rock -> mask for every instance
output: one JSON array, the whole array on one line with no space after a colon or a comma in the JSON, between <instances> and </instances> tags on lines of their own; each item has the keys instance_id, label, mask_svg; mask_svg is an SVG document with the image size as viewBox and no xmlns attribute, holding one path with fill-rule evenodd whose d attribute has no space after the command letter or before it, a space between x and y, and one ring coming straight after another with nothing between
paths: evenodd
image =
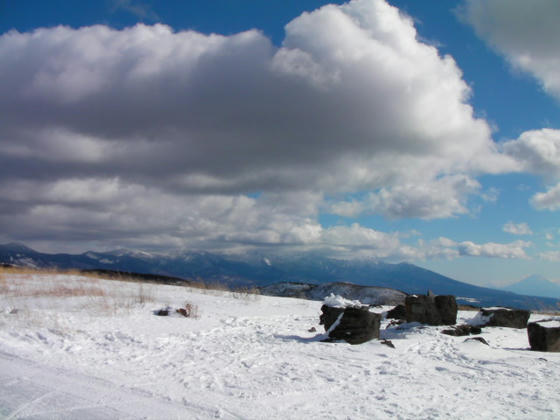
<instances>
[{"instance_id":1,"label":"rock","mask_svg":"<svg viewBox=\"0 0 560 420\"><path fill-rule=\"evenodd\" d=\"M560 352L560 321L555 319L550 319L529 323L527 327L529 342L532 350L536 351L553 352Z\"/></svg>"},{"instance_id":2,"label":"rock","mask_svg":"<svg viewBox=\"0 0 560 420\"><path fill-rule=\"evenodd\" d=\"M386 317L387 319L406 320L406 307L403 305L397 305L392 309L388 311Z\"/></svg>"},{"instance_id":3,"label":"rock","mask_svg":"<svg viewBox=\"0 0 560 420\"><path fill-rule=\"evenodd\" d=\"M157 316L168 316L170 311L170 309L169 307L161 309L157 310L156 310L152 313Z\"/></svg>"},{"instance_id":4,"label":"rock","mask_svg":"<svg viewBox=\"0 0 560 420\"><path fill-rule=\"evenodd\" d=\"M390 328L394 326L398 326L406 322L406 318L405 320L392 320L386 325L385 329L386 329Z\"/></svg>"},{"instance_id":5,"label":"rock","mask_svg":"<svg viewBox=\"0 0 560 420\"><path fill-rule=\"evenodd\" d=\"M448 329L441 331L441 333L452 336L465 336L473 334L480 334L481 332L481 328L477 326L467 325L461 325L457 326L452 329Z\"/></svg>"},{"instance_id":6,"label":"rock","mask_svg":"<svg viewBox=\"0 0 560 420\"><path fill-rule=\"evenodd\" d=\"M452 325L456 324L457 314L458 309L455 297L451 295L439 295L435 297L435 304L440 315L442 324L447 325Z\"/></svg>"},{"instance_id":7,"label":"rock","mask_svg":"<svg viewBox=\"0 0 560 420\"><path fill-rule=\"evenodd\" d=\"M360 344L368 341L374 338L379 338L379 334L381 315L376 313L370 312L368 306L356 307L349 307L341 308L324 305L321 307L322 313L320 317L320 324L324 325L325 330L328 334L328 339L322 341L329 342L343 340L351 344Z\"/></svg>"},{"instance_id":8,"label":"rock","mask_svg":"<svg viewBox=\"0 0 560 420\"><path fill-rule=\"evenodd\" d=\"M393 343L391 342L393 341L388 340L384 339L386 340L382 340L381 343L382 344L386 345L394 349L395 347Z\"/></svg>"},{"instance_id":9,"label":"rock","mask_svg":"<svg viewBox=\"0 0 560 420\"><path fill-rule=\"evenodd\" d=\"M316 332L317 331L315 327L311 327L308 331L309 332Z\"/></svg>"},{"instance_id":10,"label":"rock","mask_svg":"<svg viewBox=\"0 0 560 420\"><path fill-rule=\"evenodd\" d=\"M430 325L452 325L456 323L457 311L457 304L454 296L450 295L441 295L435 296L419 295L421 296L412 295L405 298L406 318L406 322L417 322Z\"/></svg>"},{"instance_id":11,"label":"rock","mask_svg":"<svg viewBox=\"0 0 560 420\"><path fill-rule=\"evenodd\" d=\"M504 308L482 308L477 316L480 319L484 321L479 326L494 326L514 328L526 328L530 313L529 311L523 310Z\"/></svg>"},{"instance_id":12,"label":"rock","mask_svg":"<svg viewBox=\"0 0 560 420\"><path fill-rule=\"evenodd\" d=\"M487 341L482 337L471 337L466 339L465 342L472 341L478 341L488 346L489 345Z\"/></svg>"},{"instance_id":13,"label":"rock","mask_svg":"<svg viewBox=\"0 0 560 420\"><path fill-rule=\"evenodd\" d=\"M184 317L188 317L190 316L190 312L186 312L188 311L184 308L180 308L176 310L176 312L184 316Z\"/></svg>"},{"instance_id":14,"label":"rock","mask_svg":"<svg viewBox=\"0 0 560 420\"><path fill-rule=\"evenodd\" d=\"M334 307L326 305L322 305L319 325L323 325L326 332L333 325L338 318L340 314L344 312L345 308Z\"/></svg>"}]
</instances>

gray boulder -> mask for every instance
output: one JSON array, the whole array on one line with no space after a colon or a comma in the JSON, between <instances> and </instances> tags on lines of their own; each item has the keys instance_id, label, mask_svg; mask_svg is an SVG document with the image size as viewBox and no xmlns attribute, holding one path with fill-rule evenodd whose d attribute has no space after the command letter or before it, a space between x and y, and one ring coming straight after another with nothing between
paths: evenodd
<instances>
[{"instance_id":1,"label":"gray boulder","mask_svg":"<svg viewBox=\"0 0 560 420\"><path fill-rule=\"evenodd\" d=\"M454 296L450 295L440 295L436 296L432 295L413 295L405 297L406 319L407 322L417 322L430 325L455 325L457 316L457 304Z\"/></svg>"},{"instance_id":2,"label":"gray boulder","mask_svg":"<svg viewBox=\"0 0 560 420\"><path fill-rule=\"evenodd\" d=\"M530 312L526 310L503 308L482 308L476 317L484 321L479 326L483 327L490 326L497 326L502 327L517 328L519 329L527 327L527 323L530 316Z\"/></svg>"},{"instance_id":3,"label":"gray boulder","mask_svg":"<svg viewBox=\"0 0 560 420\"><path fill-rule=\"evenodd\" d=\"M527 327L529 342L532 350L536 351L553 352L560 352L560 320L549 319L536 322L529 323Z\"/></svg>"},{"instance_id":4,"label":"gray boulder","mask_svg":"<svg viewBox=\"0 0 560 420\"><path fill-rule=\"evenodd\" d=\"M387 312L386 318L389 319L406 320L406 307L403 305L397 305L392 309Z\"/></svg>"},{"instance_id":5,"label":"gray boulder","mask_svg":"<svg viewBox=\"0 0 560 420\"><path fill-rule=\"evenodd\" d=\"M325 330L328 334L328 338L322 341L330 342L343 340L351 344L360 344L375 338L379 338L381 315L376 313L370 312L368 306L356 307L351 306L343 308L324 305L321 308L322 314L320 317L320 324L324 325Z\"/></svg>"}]
</instances>

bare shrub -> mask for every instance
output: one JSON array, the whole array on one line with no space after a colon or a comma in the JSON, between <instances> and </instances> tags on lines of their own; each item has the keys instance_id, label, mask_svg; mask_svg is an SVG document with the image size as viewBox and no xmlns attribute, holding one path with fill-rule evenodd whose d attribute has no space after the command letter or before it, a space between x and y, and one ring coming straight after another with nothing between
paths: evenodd
<instances>
[{"instance_id":1,"label":"bare shrub","mask_svg":"<svg viewBox=\"0 0 560 420\"><path fill-rule=\"evenodd\" d=\"M136 302L141 305L143 305L148 302L152 302L154 301L154 297L151 288L147 288L143 283L139 283L138 291L136 299Z\"/></svg>"},{"instance_id":2,"label":"bare shrub","mask_svg":"<svg viewBox=\"0 0 560 420\"><path fill-rule=\"evenodd\" d=\"M244 287L238 288L233 291L232 292L232 297L236 299L247 300L258 300L260 297L260 290L256 287L252 286L254 287Z\"/></svg>"},{"instance_id":3,"label":"bare shrub","mask_svg":"<svg viewBox=\"0 0 560 420\"><path fill-rule=\"evenodd\" d=\"M0 294L5 294L7 293L9 289L8 287L7 280L4 273L0 272Z\"/></svg>"},{"instance_id":4,"label":"bare shrub","mask_svg":"<svg viewBox=\"0 0 560 420\"><path fill-rule=\"evenodd\" d=\"M191 302L185 302L184 306L181 308L177 308L176 312L184 316L184 317L197 319L199 318L198 311L198 305L190 303Z\"/></svg>"}]
</instances>

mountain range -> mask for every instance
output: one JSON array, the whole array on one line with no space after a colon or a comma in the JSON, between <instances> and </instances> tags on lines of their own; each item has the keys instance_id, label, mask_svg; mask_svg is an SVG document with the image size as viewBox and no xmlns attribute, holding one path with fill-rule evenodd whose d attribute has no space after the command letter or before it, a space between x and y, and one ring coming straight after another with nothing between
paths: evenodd
<instances>
[{"instance_id":1,"label":"mountain range","mask_svg":"<svg viewBox=\"0 0 560 420\"><path fill-rule=\"evenodd\" d=\"M241 257L227 256L204 252L186 252L167 255L120 249L108 252L87 252L80 254L49 254L38 252L22 244L13 243L0 246L0 263L37 268L81 269L85 270L102 269L179 277L185 280L224 284L231 288L256 286L279 294L303 284L321 285L327 283L350 283L363 286L372 286L395 289L410 294L423 294L430 290L437 294L451 294L457 296L458 302L480 306L494 306L498 305L535 310L558 310L560 303L557 299L523 295L508 291L481 287L457 281L429 270L407 263L390 264L371 260L340 260L313 254L304 254L289 257L254 254ZM292 287L269 287L277 284L292 285Z\"/></svg>"}]
</instances>

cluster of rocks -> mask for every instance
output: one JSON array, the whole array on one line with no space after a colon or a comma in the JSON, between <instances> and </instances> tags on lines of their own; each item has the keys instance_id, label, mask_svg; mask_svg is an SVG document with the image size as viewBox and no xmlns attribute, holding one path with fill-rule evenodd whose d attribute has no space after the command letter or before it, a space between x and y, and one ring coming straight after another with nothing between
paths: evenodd
<instances>
[{"instance_id":1,"label":"cluster of rocks","mask_svg":"<svg viewBox=\"0 0 560 420\"><path fill-rule=\"evenodd\" d=\"M425 295L415 295L407 296L404 305L398 305L386 313L386 317L401 322L416 322L429 325L449 325L453 328L443 330L442 333L453 336L464 336L481 334L483 327L527 328L531 350L560 352L560 320L545 320L527 324L530 316L530 311L505 308L483 308L468 324L456 325L458 307L454 296L448 295L434 295L429 293ZM372 312L368 305L354 305L343 307L324 304L321 309L320 324L324 325L327 337L324 341L332 342L342 340L352 344L360 344L373 339L379 339L381 314ZM481 337L476 337L479 341L486 343Z\"/></svg>"},{"instance_id":2,"label":"cluster of rocks","mask_svg":"<svg viewBox=\"0 0 560 420\"><path fill-rule=\"evenodd\" d=\"M324 326L328 338L324 339L329 342L343 340L351 344L359 344L379 337L381 314L372 312L367 305L358 306L336 307L325 304L321 309L320 324ZM430 294L419 296L415 295L406 297L404 305L398 305L388 313L387 317L409 322L417 322L430 325L455 325L457 316L457 304L454 296L448 295L437 295Z\"/></svg>"}]
</instances>

